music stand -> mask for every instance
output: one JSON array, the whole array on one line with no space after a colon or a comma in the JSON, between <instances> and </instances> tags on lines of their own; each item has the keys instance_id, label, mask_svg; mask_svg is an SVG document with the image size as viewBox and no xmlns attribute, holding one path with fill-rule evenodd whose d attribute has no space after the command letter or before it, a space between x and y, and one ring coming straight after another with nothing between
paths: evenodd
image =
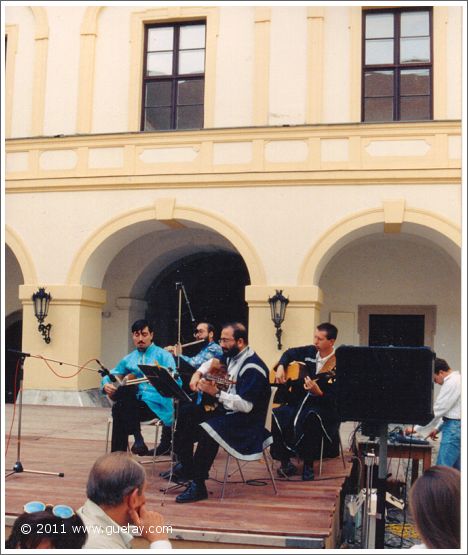
<instances>
[{"instance_id":1,"label":"music stand","mask_svg":"<svg viewBox=\"0 0 468 555\"><path fill-rule=\"evenodd\" d=\"M18 395L19 401L18 405L19 409L18 418L17 447L17 459L12 471L5 475L5 479L14 474L23 473L40 474L60 477L64 477L64 472L55 472L25 469L22 464L21 459L21 436L22 414L23 386L24 364L25 358L31 355L28 353L18 352L19 358L19 366L18 370L19 380L19 391Z\"/></svg>"},{"instance_id":2,"label":"music stand","mask_svg":"<svg viewBox=\"0 0 468 555\"><path fill-rule=\"evenodd\" d=\"M174 465L174 434L176 421L178 413L178 406L180 401L193 402L192 398L181 388L167 367L156 365L149 365L139 364L138 366L143 373L148 379L149 383L164 397L173 399L173 417L171 429L171 463L170 478L172 476ZM165 495L168 490L169 491L180 488L184 484L179 484L163 490Z\"/></svg>"}]
</instances>

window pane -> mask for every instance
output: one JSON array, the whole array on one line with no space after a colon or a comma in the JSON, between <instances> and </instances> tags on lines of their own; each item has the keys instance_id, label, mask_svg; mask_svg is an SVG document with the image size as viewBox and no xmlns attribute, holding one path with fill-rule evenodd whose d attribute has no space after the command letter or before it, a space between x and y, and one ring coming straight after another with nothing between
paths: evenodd
<instances>
[{"instance_id":1,"label":"window pane","mask_svg":"<svg viewBox=\"0 0 468 555\"><path fill-rule=\"evenodd\" d=\"M180 39L179 46L181 50L186 49L205 48L205 25L203 24L201 25L196 25L184 26L180 28Z\"/></svg>"},{"instance_id":2,"label":"window pane","mask_svg":"<svg viewBox=\"0 0 468 555\"><path fill-rule=\"evenodd\" d=\"M430 75L429 70L402 70L400 77L400 90L402 95L426 95L430 94Z\"/></svg>"},{"instance_id":3,"label":"window pane","mask_svg":"<svg viewBox=\"0 0 468 555\"><path fill-rule=\"evenodd\" d=\"M200 79L195 80L190 80L178 81L177 104L181 105L186 104L202 104L204 99L204 81Z\"/></svg>"},{"instance_id":4,"label":"window pane","mask_svg":"<svg viewBox=\"0 0 468 555\"><path fill-rule=\"evenodd\" d=\"M193 50L191 51L181 51L179 54L179 69L178 73L181 74L204 73L204 50Z\"/></svg>"},{"instance_id":5,"label":"window pane","mask_svg":"<svg viewBox=\"0 0 468 555\"><path fill-rule=\"evenodd\" d=\"M149 76L168 75L172 75L172 52L165 52L163 53L151 53L147 55L147 69L146 74Z\"/></svg>"},{"instance_id":6,"label":"window pane","mask_svg":"<svg viewBox=\"0 0 468 555\"><path fill-rule=\"evenodd\" d=\"M373 72L365 72L365 90L364 97L383 96L393 96L393 71L377 71Z\"/></svg>"},{"instance_id":7,"label":"window pane","mask_svg":"<svg viewBox=\"0 0 468 555\"><path fill-rule=\"evenodd\" d=\"M152 28L148 29L148 39L147 50L148 52L155 51L162 51L173 50L173 35L174 31L173 27L160 27L156 28Z\"/></svg>"},{"instance_id":8,"label":"window pane","mask_svg":"<svg viewBox=\"0 0 468 555\"><path fill-rule=\"evenodd\" d=\"M416 36L429 36L429 12L425 12L402 12L401 17L401 37Z\"/></svg>"},{"instance_id":9,"label":"window pane","mask_svg":"<svg viewBox=\"0 0 468 555\"><path fill-rule=\"evenodd\" d=\"M415 96L413 97L401 97L400 106L400 120L426 120L430 119L430 96Z\"/></svg>"},{"instance_id":10,"label":"window pane","mask_svg":"<svg viewBox=\"0 0 468 555\"><path fill-rule=\"evenodd\" d=\"M177 117L177 129L197 129L203 127L203 106L196 105L198 106L182 106L178 108Z\"/></svg>"},{"instance_id":11,"label":"window pane","mask_svg":"<svg viewBox=\"0 0 468 555\"><path fill-rule=\"evenodd\" d=\"M384 13L380 14L366 14L366 34L365 38L371 38L394 37L394 15L390 13Z\"/></svg>"},{"instance_id":12,"label":"window pane","mask_svg":"<svg viewBox=\"0 0 468 555\"><path fill-rule=\"evenodd\" d=\"M366 40L365 65L377 64L393 64L393 51L394 41L391 39L379 39L377 40Z\"/></svg>"},{"instance_id":13,"label":"window pane","mask_svg":"<svg viewBox=\"0 0 468 555\"><path fill-rule=\"evenodd\" d=\"M364 106L364 121L393 121L393 98L372 98L368 99L365 99Z\"/></svg>"},{"instance_id":14,"label":"window pane","mask_svg":"<svg viewBox=\"0 0 468 555\"><path fill-rule=\"evenodd\" d=\"M147 83L146 88L145 103L145 107L171 106L171 83L167 81L156 81L158 82Z\"/></svg>"},{"instance_id":15,"label":"window pane","mask_svg":"<svg viewBox=\"0 0 468 555\"><path fill-rule=\"evenodd\" d=\"M145 119L144 130L148 131L157 130L165 130L171 128L170 122L171 110L170 108L149 108L145 110Z\"/></svg>"},{"instance_id":16,"label":"window pane","mask_svg":"<svg viewBox=\"0 0 468 555\"><path fill-rule=\"evenodd\" d=\"M402 38L400 42L400 63L419 62L430 62L430 41L428 36L424 38Z\"/></svg>"}]
</instances>

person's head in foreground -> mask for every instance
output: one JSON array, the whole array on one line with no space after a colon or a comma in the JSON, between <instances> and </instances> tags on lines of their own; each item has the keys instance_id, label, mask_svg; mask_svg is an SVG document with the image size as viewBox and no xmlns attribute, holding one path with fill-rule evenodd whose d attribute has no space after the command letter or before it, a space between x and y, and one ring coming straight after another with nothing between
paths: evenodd
<instances>
[{"instance_id":1,"label":"person's head in foreground","mask_svg":"<svg viewBox=\"0 0 468 555\"><path fill-rule=\"evenodd\" d=\"M81 549L86 541L87 534L81 518L74 512L72 508L65 505L52 506L36 501L31 501L24 506L24 512L15 520L9 539L5 542L5 547L11 549Z\"/></svg>"},{"instance_id":2,"label":"person's head in foreground","mask_svg":"<svg viewBox=\"0 0 468 555\"><path fill-rule=\"evenodd\" d=\"M433 466L424 472L415 482L410 490L409 499L410 509L418 532L425 546L430 549L456 549L460 547L460 472L453 468L445 466Z\"/></svg>"}]
</instances>

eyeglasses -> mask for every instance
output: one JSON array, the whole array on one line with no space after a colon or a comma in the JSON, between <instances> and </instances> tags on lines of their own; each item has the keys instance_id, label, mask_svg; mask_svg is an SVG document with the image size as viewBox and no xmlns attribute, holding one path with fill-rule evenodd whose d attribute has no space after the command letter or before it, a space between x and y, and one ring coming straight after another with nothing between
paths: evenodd
<instances>
[{"instance_id":1,"label":"eyeglasses","mask_svg":"<svg viewBox=\"0 0 468 555\"><path fill-rule=\"evenodd\" d=\"M63 504L55 505L55 506L41 502L37 501L30 501L24 505L23 509L26 513L30 514L47 510L51 509L53 515L60 518L65 519L71 518L75 513L73 509L69 506Z\"/></svg>"},{"instance_id":2,"label":"eyeglasses","mask_svg":"<svg viewBox=\"0 0 468 555\"><path fill-rule=\"evenodd\" d=\"M236 340L233 338L220 338L218 342L221 343L226 343L231 342Z\"/></svg>"},{"instance_id":3,"label":"eyeglasses","mask_svg":"<svg viewBox=\"0 0 468 555\"><path fill-rule=\"evenodd\" d=\"M205 330L203 329L198 329L194 332L193 336L195 337L200 334L205 332Z\"/></svg>"}]
</instances>

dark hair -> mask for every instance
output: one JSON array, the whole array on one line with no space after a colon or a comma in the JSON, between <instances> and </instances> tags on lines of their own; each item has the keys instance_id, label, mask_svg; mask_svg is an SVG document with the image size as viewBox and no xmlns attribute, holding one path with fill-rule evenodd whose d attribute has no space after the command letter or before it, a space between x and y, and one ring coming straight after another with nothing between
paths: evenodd
<instances>
[{"instance_id":1,"label":"dark hair","mask_svg":"<svg viewBox=\"0 0 468 555\"><path fill-rule=\"evenodd\" d=\"M248 342L248 334L246 326L240 322L231 322L223 325L221 329L232 328L233 330L233 336L236 341L242 339L247 346Z\"/></svg>"},{"instance_id":2,"label":"dark hair","mask_svg":"<svg viewBox=\"0 0 468 555\"><path fill-rule=\"evenodd\" d=\"M213 325L213 324L210 323L206 321L201 321L197 323L199 324L197 325L201 324L205 324L207 327L208 333L212 332L213 334L215 333L215 329Z\"/></svg>"},{"instance_id":3,"label":"dark hair","mask_svg":"<svg viewBox=\"0 0 468 555\"><path fill-rule=\"evenodd\" d=\"M5 543L5 547L11 549L37 549L43 540L49 540L53 549L81 549L85 543L87 538L87 533L82 519L76 514L69 518L63 519L52 514L51 510L46 510L34 513L23 513L14 522L10 536ZM29 531L28 533L24 532L26 527Z\"/></svg>"},{"instance_id":4,"label":"dark hair","mask_svg":"<svg viewBox=\"0 0 468 555\"><path fill-rule=\"evenodd\" d=\"M145 327L148 327L149 332L151 333L153 332L153 328L149 322L145 319L140 319L136 321L132 325L131 329L132 333L134 333L138 331L142 331Z\"/></svg>"},{"instance_id":5,"label":"dark hair","mask_svg":"<svg viewBox=\"0 0 468 555\"><path fill-rule=\"evenodd\" d=\"M146 478L145 472L142 466L133 458L125 452L113 452L97 459L92 468L89 475L87 485L87 497L97 505L116 506L120 505L123 501L125 496L129 494L136 488L141 492Z\"/></svg>"},{"instance_id":6,"label":"dark hair","mask_svg":"<svg viewBox=\"0 0 468 555\"><path fill-rule=\"evenodd\" d=\"M448 371L450 368L447 362L443 359L439 358L435 358L434 365L434 374L438 374L442 371Z\"/></svg>"},{"instance_id":7,"label":"dark hair","mask_svg":"<svg viewBox=\"0 0 468 555\"><path fill-rule=\"evenodd\" d=\"M328 322L318 324L317 328L319 331L323 331L326 332L328 341L333 339L336 340L338 332L338 331L337 327L332 324Z\"/></svg>"},{"instance_id":8,"label":"dark hair","mask_svg":"<svg viewBox=\"0 0 468 555\"><path fill-rule=\"evenodd\" d=\"M416 480L410 491L409 498L411 511L417 530L427 548L432 549L456 549L460 547L460 472L454 468L438 465L428 469Z\"/></svg>"}]
</instances>

